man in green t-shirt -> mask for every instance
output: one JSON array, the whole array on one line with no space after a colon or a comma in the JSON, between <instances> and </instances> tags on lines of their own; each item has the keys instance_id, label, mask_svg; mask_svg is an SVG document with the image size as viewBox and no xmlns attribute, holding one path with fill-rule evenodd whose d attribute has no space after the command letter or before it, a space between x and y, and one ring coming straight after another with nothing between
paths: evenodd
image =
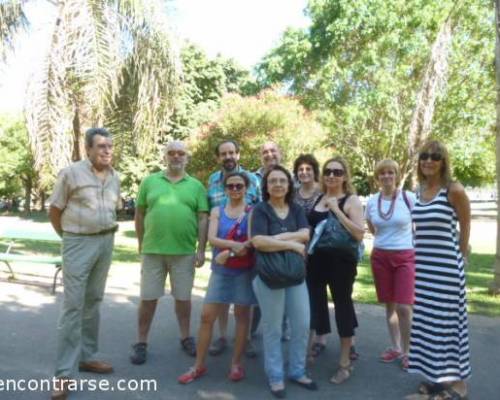
<instances>
[{"instance_id":1,"label":"man in green t-shirt","mask_svg":"<svg viewBox=\"0 0 500 400\"><path fill-rule=\"evenodd\" d=\"M147 349L147 338L158 300L164 293L166 275L170 275L171 292L175 300L175 310L179 325L182 349L191 356L196 356L196 348L194 338L189 335L191 307L191 293L193 285L195 267L200 267L204 264L209 209L206 190L201 182L185 173L185 168L188 161L188 154L185 144L180 141L173 141L165 146L164 155L167 170L154 173L143 180L140 186L136 205L135 226L139 244L139 251L142 256L141 283L141 297L138 320L138 342L133 345L130 359L133 364L141 364L146 361Z\"/></svg>"}]
</instances>

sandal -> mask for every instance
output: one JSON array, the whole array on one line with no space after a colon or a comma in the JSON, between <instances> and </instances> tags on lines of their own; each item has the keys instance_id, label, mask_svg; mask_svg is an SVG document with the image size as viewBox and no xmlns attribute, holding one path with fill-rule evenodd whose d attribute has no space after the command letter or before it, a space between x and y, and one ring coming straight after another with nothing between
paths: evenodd
<instances>
[{"instance_id":1,"label":"sandal","mask_svg":"<svg viewBox=\"0 0 500 400\"><path fill-rule=\"evenodd\" d=\"M178 377L178 382L181 384L188 384L201 377L206 374L207 370L207 368L206 367L202 367L198 368L191 367L187 372L182 375Z\"/></svg>"},{"instance_id":2,"label":"sandal","mask_svg":"<svg viewBox=\"0 0 500 400\"><path fill-rule=\"evenodd\" d=\"M403 371L407 372L409 367L409 360L408 355L404 354L401 357L401 367Z\"/></svg>"},{"instance_id":3,"label":"sandal","mask_svg":"<svg viewBox=\"0 0 500 400\"><path fill-rule=\"evenodd\" d=\"M437 393L432 394L429 398L428 400L467 400L467 395L462 395L450 387L449 387Z\"/></svg>"},{"instance_id":4,"label":"sandal","mask_svg":"<svg viewBox=\"0 0 500 400\"><path fill-rule=\"evenodd\" d=\"M236 364L232 366L229 374L228 377L231 381L236 382L241 380L245 378L245 373L244 369L241 365L237 364Z\"/></svg>"},{"instance_id":5,"label":"sandal","mask_svg":"<svg viewBox=\"0 0 500 400\"><path fill-rule=\"evenodd\" d=\"M196 346L195 341L193 337L186 337L180 341L182 350L187 354L192 357L196 357Z\"/></svg>"},{"instance_id":6,"label":"sandal","mask_svg":"<svg viewBox=\"0 0 500 400\"><path fill-rule=\"evenodd\" d=\"M314 357L315 358L319 356L326 348L326 345L322 343L317 342L313 344L311 349L310 356Z\"/></svg>"},{"instance_id":7,"label":"sandal","mask_svg":"<svg viewBox=\"0 0 500 400\"><path fill-rule=\"evenodd\" d=\"M443 384L439 383L427 382L424 381L419 384L417 391L420 394L429 395L437 393L442 391L446 389L446 388Z\"/></svg>"},{"instance_id":8,"label":"sandal","mask_svg":"<svg viewBox=\"0 0 500 400\"><path fill-rule=\"evenodd\" d=\"M359 353L357 353L354 345L353 344L350 348L349 355L350 360L354 361L358 359L359 357Z\"/></svg>"},{"instance_id":9,"label":"sandal","mask_svg":"<svg viewBox=\"0 0 500 400\"><path fill-rule=\"evenodd\" d=\"M340 384L348 380L351 376L353 372L354 368L351 363L350 365L344 366L339 365L339 367L335 373L330 380L330 383L339 384Z\"/></svg>"}]
</instances>

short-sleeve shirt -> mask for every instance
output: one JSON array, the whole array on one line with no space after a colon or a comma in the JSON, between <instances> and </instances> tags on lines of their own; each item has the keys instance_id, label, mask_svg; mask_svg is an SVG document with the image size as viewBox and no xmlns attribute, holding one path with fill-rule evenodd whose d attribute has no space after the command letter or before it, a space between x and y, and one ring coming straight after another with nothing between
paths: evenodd
<instances>
[{"instance_id":1,"label":"short-sleeve shirt","mask_svg":"<svg viewBox=\"0 0 500 400\"><path fill-rule=\"evenodd\" d=\"M142 254L186 255L195 253L198 234L198 214L208 212L208 205L206 191L202 183L196 179L186 174L182 179L176 182L171 182L162 170L151 175L144 179L140 186L136 206L145 209L144 234L142 246Z\"/></svg>"},{"instance_id":2,"label":"short-sleeve shirt","mask_svg":"<svg viewBox=\"0 0 500 400\"><path fill-rule=\"evenodd\" d=\"M369 199L366 206L365 217L375 227L376 231L374 238L374 247L379 249L392 250L405 250L414 248L413 241L412 218L410 209L415 204L416 198L414 194L410 192L406 192L410 207L406 204L401 191L396 198L394 211L390 219L386 220L379 215L378 208L379 193L372 195ZM391 200L382 199L381 204L382 212L387 213L391 204Z\"/></svg>"},{"instance_id":3,"label":"short-sleeve shirt","mask_svg":"<svg viewBox=\"0 0 500 400\"><path fill-rule=\"evenodd\" d=\"M210 209L223 205L227 204L227 197L224 190L223 179L224 181L224 175L222 171L216 171L210 175L208 182L208 198ZM255 174L245 170L240 166L236 171L246 173L250 181L250 185L247 189L245 199L248 205L252 206L261 201L261 188L259 180Z\"/></svg>"},{"instance_id":4,"label":"short-sleeve shirt","mask_svg":"<svg viewBox=\"0 0 500 400\"><path fill-rule=\"evenodd\" d=\"M116 171L111 168L104 181L93 173L91 161L87 160L80 160L61 170L58 177L49 201L52 206L62 210L61 225L64 232L75 234L93 234L117 228L116 215L116 210L121 207L120 186L120 180Z\"/></svg>"},{"instance_id":5,"label":"short-sleeve shirt","mask_svg":"<svg viewBox=\"0 0 500 400\"><path fill-rule=\"evenodd\" d=\"M251 219L251 236L264 235L269 236L287 232L295 232L304 228L310 228L303 208L292 202L289 207L289 214L283 219L279 218L272 207L268 202L261 202L254 207Z\"/></svg>"}]
</instances>

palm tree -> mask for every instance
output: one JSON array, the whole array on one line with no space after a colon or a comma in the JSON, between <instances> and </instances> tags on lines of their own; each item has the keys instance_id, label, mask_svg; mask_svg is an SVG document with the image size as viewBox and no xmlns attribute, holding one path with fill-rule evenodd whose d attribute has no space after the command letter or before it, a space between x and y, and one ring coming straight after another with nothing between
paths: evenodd
<instances>
[{"instance_id":1,"label":"palm tree","mask_svg":"<svg viewBox=\"0 0 500 400\"><path fill-rule=\"evenodd\" d=\"M166 125L178 84L179 70L177 53L172 47L163 0L59 0L54 3L58 9L58 15L53 27L48 50L44 63L38 67L29 83L25 113L32 147L34 151L36 168L40 172L42 189L50 187L56 171L70 162L83 158L84 145L82 141L82 133L85 127L110 124L121 128L117 140L132 146L132 152L140 157L151 151L159 134ZM125 99L133 113L123 124L116 124L120 109L117 105L117 99L124 101L123 92L129 94Z\"/></svg>"},{"instance_id":2,"label":"palm tree","mask_svg":"<svg viewBox=\"0 0 500 400\"><path fill-rule=\"evenodd\" d=\"M0 3L0 58L5 59L8 49L13 47L13 38L18 30L27 26L27 20L23 8L25 1L15 0L6 0L1 2Z\"/></svg>"}]
</instances>

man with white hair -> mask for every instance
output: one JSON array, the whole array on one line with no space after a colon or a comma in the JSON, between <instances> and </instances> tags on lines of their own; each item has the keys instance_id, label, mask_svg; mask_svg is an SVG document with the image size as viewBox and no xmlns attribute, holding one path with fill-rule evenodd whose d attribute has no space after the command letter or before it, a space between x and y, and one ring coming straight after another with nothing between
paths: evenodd
<instances>
[{"instance_id":1,"label":"man with white hair","mask_svg":"<svg viewBox=\"0 0 500 400\"><path fill-rule=\"evenodd\" d=\"M262 166L254 173L259 179L260 182L267 171L273 166L281 164L282 158L281 152L279 146L275 142L269 141L263 144L260 148L261 162Z\"/></svg>"},{"instance_id":2,"label":"man with white hair","mask_svg":"<svg viewBox=\"0 0 500 400\"><path fill-rule=\"evenodd\" d=\"M164 294L166 275L170 275L171 293L175 300L175 309L180 331L180 341L182 350L190 356L196 356L196 345L193 337L189 335L191 307L191 295L196 267L200 267L204 264L209 209L206 190L201 182L185 173L185 168L188 161L188 153L185 144L180 141L172 141L165 146L164 152L165 170L150 175L141 183L136 204L135 225L139 247L139 252L142 256L141 283L141 298L138 315L138 341L133 345L130 360L133 364L143 364L147 357L147 339L158 301Z\"/></svg>"}]
</instances>

